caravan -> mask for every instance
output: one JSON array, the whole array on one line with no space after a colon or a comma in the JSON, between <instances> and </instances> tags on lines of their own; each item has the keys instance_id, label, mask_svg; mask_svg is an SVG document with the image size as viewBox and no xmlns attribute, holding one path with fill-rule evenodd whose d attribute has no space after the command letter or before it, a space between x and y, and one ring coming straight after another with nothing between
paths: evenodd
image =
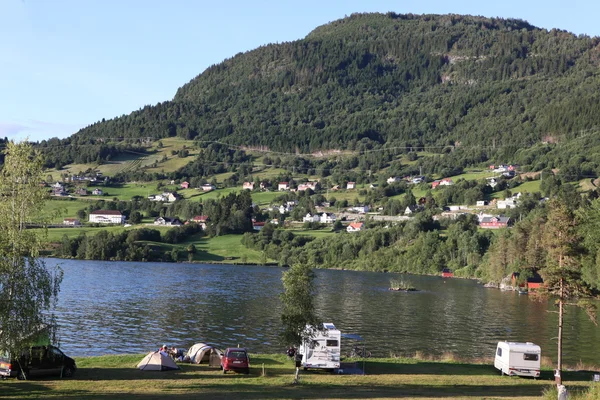
<instances>
[{"instance_id":1,"label":"caravan","mask_svg":"<svg viewBox=\"0 0 600 400\"><path fill-rule=\"evenodd\" d=\"M494 365L503 374L509 375L528 376L536 378L540 376L541 358L541 347L530 342L525 343L509 342L498 342L495 358Z\"/></svg>"},{"instance_id":2,"label":"caravan","mask_svg":"<svg viewBox=\"0 0 600 400\"><path fill-rule=\"evenodd\" d=\"M300 347L299 351L302 355L302 365L305 370L309 368L328 369L332 370L340 368L341 340L341 335L340 331L336 329L333 323L323 323L323 329L318 331L310 338L303 341Z\"/></svg>"}]
</instances>

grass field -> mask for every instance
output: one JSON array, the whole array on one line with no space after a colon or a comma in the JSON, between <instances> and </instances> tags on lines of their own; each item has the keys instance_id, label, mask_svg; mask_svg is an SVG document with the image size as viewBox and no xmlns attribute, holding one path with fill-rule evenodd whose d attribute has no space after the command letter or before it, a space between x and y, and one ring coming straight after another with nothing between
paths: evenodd
<instances>
[{"instance_id":1,"label":"grass field","mask_svg":"<svg viewBox=\"0 0 600 400\"><path fill-rule=\"evenodd\" d=\"M49 218L49 223L62 223L64 218L77 218L77 211L81 209L87 209L87 207L90 203L88 201L76 199L68 200L63 200L49 199L44 204L42 214L45 218Z\"/></svg>"},{"instance_id":2,"label":"grass field","mask_svg":"<svg viewBox=\"0 0 600 400\"><path fill-rule=\"evenodd\" d=\"M0 399L146 399L177 400L201 398L206 399L363 399L484 399L540 399L545 391L552 387L552 373L549 369L542 371L542 378L537 380L500 376L488 362L484 364L421 360L406 358L368 359L365 364L365 375L340 375L317 371L301 371L299 384L292 384L294 370L292 362L282 355L264 355L250 353L251 367L249 375L230 373L225 375L217 368L211 368L205 365L180 364L180 370L163 372L149 372L137 370L136 366L145 354L76 358L78 369L74 377L69 379L45 379L26 381L11 379L0 383ZM569 390L570 400L578 400L576 394L591 387L590 374L565 372L564 378Z\"/></svg>"},{"instance_id":3,"label":"grass field","mask_svg":"<svg viewBox=\"0 0 600 400\"><path fill-rule=\"evenodd\" d=\"M237 235L231 234L229 235L219 236L211 238L191 238L185 242L180 244L179 247L182 251L192 242L199 251L195 254L194 261L200 261L234 263L244 263L259 264L267 260L263 260L261 252L247 248L241 243L242 235Z\"/></svg>"}]
</instances>

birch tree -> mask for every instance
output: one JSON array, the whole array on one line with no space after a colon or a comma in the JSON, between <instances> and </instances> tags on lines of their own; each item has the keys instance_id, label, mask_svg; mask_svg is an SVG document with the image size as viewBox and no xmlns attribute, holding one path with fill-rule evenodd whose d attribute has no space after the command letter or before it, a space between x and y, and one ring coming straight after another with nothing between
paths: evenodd
<instances>
[{"instance_id":1,"label":"birch tree","mask_svg":"<svg viewBox=\"0 0 600 400\"><path fill-rule=\"evenodd\" d=\"M44 261L39 257L45 235L38 230L27 229L30 224L37 222L47 194L40 185L42 178L42 155L33 151L31 144L24 142L17 144L9 141L5 150L4 164L0 173L0 352L15 353L29 346L34 338L30 336L45 329L52 338L55 333L55 320L52 313L56 302L63 273L58 267L47 268Z\"/></svg>"}]
</instances>

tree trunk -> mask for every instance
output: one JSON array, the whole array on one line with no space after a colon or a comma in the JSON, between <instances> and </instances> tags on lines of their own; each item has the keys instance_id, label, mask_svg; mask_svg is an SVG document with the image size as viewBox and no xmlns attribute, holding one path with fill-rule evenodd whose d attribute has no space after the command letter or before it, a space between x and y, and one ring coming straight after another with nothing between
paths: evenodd
<instances>
[{"instance_id":1,"label":"tree trunk","mask_svg":"<svg viewBox=\"0 0 600 400\"><path fill-rule=\"evenodd\" d=\"M564 306L563 295L564 283L562 278L560 281L560 287L559 310L558 333L558 350L557 371L555 377L556 384L558 385L562 384L562 348L563 326L563 322Z\"/></svg>"}]
</instances>

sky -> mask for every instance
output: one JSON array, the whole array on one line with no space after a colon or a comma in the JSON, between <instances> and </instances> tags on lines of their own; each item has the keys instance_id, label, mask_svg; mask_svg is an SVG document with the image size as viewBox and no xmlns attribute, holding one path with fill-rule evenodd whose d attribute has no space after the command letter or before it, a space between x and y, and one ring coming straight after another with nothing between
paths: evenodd
<instances>
[{"instance_id":1,"label":"sky","mask_svg":"<svg viewBox=\"0 0 600 400\"><path fill-rule=\"evenodd\" d=\"M556 28L591 36L600 36L600 26L597 22L600 11L600 1L514 0L493 1L471 0L406 0L402 1L356 0L328 1L250 0L0 0L0 136L18 140L26 138L37 141L54 137L66 137L95 122L129 113L146 105L172 99L177 89L198 75L208 67L234 55L267 44L301 39L318 26L357 12L381 12L445 14L449 13L523 19L540 28Z\"/></svg>"}]
</instances>

